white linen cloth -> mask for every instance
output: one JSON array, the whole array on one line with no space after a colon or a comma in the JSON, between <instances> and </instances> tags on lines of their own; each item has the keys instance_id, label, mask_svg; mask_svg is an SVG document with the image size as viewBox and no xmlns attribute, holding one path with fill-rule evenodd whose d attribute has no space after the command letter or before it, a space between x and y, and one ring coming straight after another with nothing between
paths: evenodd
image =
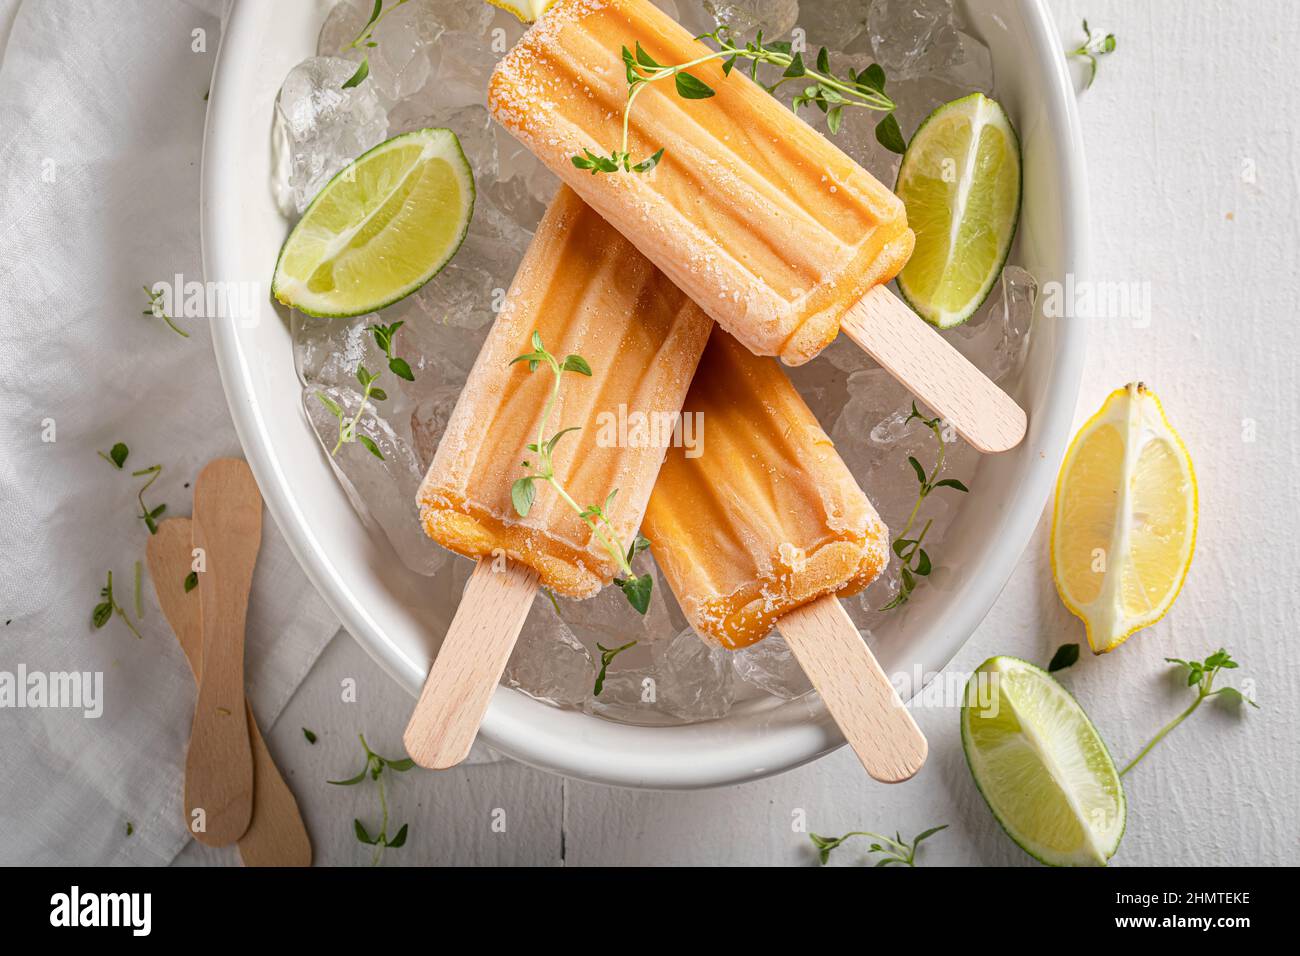
<instances>
[{"instance_id":1,"label":"white linen cloth","mask_svg":"<svg viewBox=\"0 0 1300 956\"><path fill-rule=\"evenodd\" d=\"M159 463L164 470L145 498L151 507L166 502L168 515L190 514L193 477L210 458L241 455L216 371L206 323L178 319L187 340L141 311L148 306L142 287L180 275L200 280L198 204L201 142L208 86L220 34L223 0L0 0L0 402L0 672L102 671L104 704L98 720L71 709L0 709L0 864L137 864L170 862L187 841L182 804L183 765L194 700L194 683L145 573L140 641L117 619L93 631L90 618L108 569L114 572L115 597L134 619L133 568L143 557L148 530L137 516L136 494L143 481L129 471ZM263 727L269 727L338 626L296 564L268 515L251 598L246 661L250 696ZM95 453L121 441L131 448L125 470L118 471Z\"/></svg>"}]
</instances>

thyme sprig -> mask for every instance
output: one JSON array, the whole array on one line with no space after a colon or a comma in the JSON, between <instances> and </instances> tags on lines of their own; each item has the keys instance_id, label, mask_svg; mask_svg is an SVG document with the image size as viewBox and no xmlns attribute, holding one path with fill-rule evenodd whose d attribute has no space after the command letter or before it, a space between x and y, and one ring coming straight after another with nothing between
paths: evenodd
<instances>
[{"instance_id":1,"label":"thyme sprig","mask_svg":"<svg viewBox=\"0 0 1300 956\"><path fill-rule=\"evenodd\" d=\"M179 335L185 338L190 338L189 334L176 325L172 318L165 311L163 307L164 290L160 289L155 292L145 285L143 289L150 302L149 308L142 311L142 315L155 317L163 319L170 328Z\"/></svg>"},{"instance_id":2,"label":"thyme sprig","mask_svg":"<svg viewBox=\"0 0 1300 956\"><path fill-rule=\"evenodd\" d=\"M100 589L101 602L94 607L92 614L92 625L97 631L107 624L114 614L119 616L136 638L142 639L142 635L120 604L118 604L114 596L112 571L107 571L107 582L105 587Z\"/></svg>"},{"instance_id":3,"label":"thyme sprig","mask_svg":"<svg viewBox=\"0 0 1300 956\"><path fill-rule=\"evenodd\" d=\"M915 865L915 860L918 847L925 840L949 826L942 825L925 830L909 842L903 839L898 832L893 839L870 831L854 831L835 838L822 837L816 834L809 834L811 840L818 851L819 859L822 865L827 863L831 852L853 837L866 837L872 839L868 852L883 854L874 866L880 867L897 864L911 867Z\"/></svg>"},{"instance_id":4,"label":"thyme sprig","mask_svg":"<svg viewBox=\"0 0 1300 956\"><path fill-rule=\"evenodd\" d=\"M162 504L151 510L144 500L144 495L161 474L162 464L155 465L132 472L132 477L144 477L148 475L148 479L140 489L138 493L138 500L141 512L138 516L146 525L151 535L157 533L158 528L157 521L166 511L166 505Z\"/></svg>"},{"instance_id":5,"label":"thyme sprig","mask_svg":"<svg viewBox=\"0 0 1300 956\"><path fill-rule=\"evenodd\" d=\"M648 608L653 582L652 574L637 575L631 565L632 558L650 545L639 533L626 550L607 515L619 489L612 490L601 505L579 505L556 476L553 457L556 446L565 435L580 430L579 425L563 428L548 437L548 430L562 387L564 372L570 372L590 377L593 371L581 355L569 354L562 361L547 350L538 331L533 331L530 342L533 350L512 359L510 365L526 362L531 373L544 365L553 373L554 381L539 422L536 441L525 446L536 458L520 463L527 473L513 483L511 490L512 503L520 517L526 517L536 500L538 482L549 484L585 523L622 572L614 581L637 611L644 615Z\"/></svg>"},{"instance_id":6,"label":"thyme sprig","mask_svg":"<svg viewBox=\"0 0 1300 956\"><path fill-rule=\"evenodd\" d=\"M655 167L663 156L663 148L637 163L633 161L629 145L631 112L637 96L651 84L672 78L677 94L685 99L706 99L715 95L715 90L689 70L720 59L724 76L729 76L739 61L748 61L750 77L771 95L786 83L803 82L803 88L791 104L796 114L801 107L812 104L826 114L830 133L839 133L846 108L859 107L886 114L876 127L877 141L892 151L901 153L907 148L894 112L897 104L885 93L886 75L880 64L872 64L860 72L850 67L842 77L832 71L828 49L821 47L812 65L805 61L802 51L795 51L790 41L765 41L760 30L752 41L738 43L731 28L723 23L711 32L702 34L695 39L712 41L718 49L684 63L672 65L658 64L637 41L633 50L624 46L621 51L628 84L628 95L624 109L621 146L605 157L584 148L583 154L570 157L574 166L594 174L619 172L646 173ZM759 65L774 67L782 71L775 81L767 84L759 79Z\"/></svg>"},{"instance_id":7,"label":"thyme sprig","mask_svg":"<svg viewBox=\"0 0 1300 956\"><path fill-rule=\"evenodd\" d=\"M328 780L331 785L350 786L361 784L368 776L376 782L381 810L381 820L378 832L372 836L359 819L354 819L354 835L359 842L374 847L372 864L378 864L385 849L399 848L405 844L408 833L408 825L404 823L392 837L388 837L389 812L384 779L384 771L404 772L414 767L414 762L410 757L397 760L382 757L370 749L363 734L358 734L365 753L365 764L359 774L344 780ZM308 741L315 743L310 735Z\"/></svg>"},{"instance_id":8,"label":"thyme sprig","mask_svg":"<svg viewBox=\"0 0 1300 956\"><path fill-rule=\"evenodd\" d=\"M621 646L614 648L607 648L598 642L596 646L601 653L601 664L594 683L593 696L599 696L602 692L608 668L616 656L636 645L638 641L634 640Z\"/></svg>"},{"instance_id":9,"label":"thyme sprig","mask_svg":"<svg viewBox=\"0 0 1300 956\"><path fill-rule=\"evenodd\" d=\"M902 530L890 547L902 564L899 593L880 610L889 610L907 603L917 583L917 578L929 576L933 568L931 558L922 546L925 538L933 523L933 519L927 520L917 537L909 537L916 522L923 502L933 492L941 488L951 488L964 493L970 491L963 482L953 478L937 479L944 466L947 447L943 434L942 421L939 417L927 419L919 411L914 401L909 416L904 420L904 425L916 420L932 431L938 444L938 454L934 467L927 473L916 457L909 456L908 461L915 473L920 487L917 499Z\"/></svg>"},{"instance_id":10,"label":"thyme sprig","mask_svg":"<svg viewBox=\"0 0 1300 956\"><path fill-rule=\"evenodd\" d=\"M386 8L383 0L375 0L370 15L357 36L345 49L373 49L379 45L373 38L373 33L382 19L394 10L408 2L408 0L397 0ZM363 57L353 75L343 83L341 88L346 89L358 86L369 76L368 54L363 53Z\"/></svg>"},{"instance_id":11,"label":"thyme sprig","mask_svg":"<svg viewBox=\"0 0 1300 956\"><path fill-rule=\"evenodd\" d=\"M1089 25L1088 21L1084 18L1082 25L1086 39L1075 49L1067 51L1069 56L1085 58L1089 62L1090 70L1089 77L1085 89L1090 88L1096 79L1100 58L1113 53L1117 47L1117 38L1112 32L1104 35L1095 35Z\"/></svg>"},{"instance_id":12,"label":"thyme sprig","mask_svg":"<svg viewBox=\"0 0 1300 956\"><path fill-rule=\"evenodd\" d=\"M1218 696L1235 703L1246 703L1258 709L1258 704L1236 687L1213 687L1216 676L1223 670L1237 669L1239 665L1225 649L1221 648L1202 661L1190 661L1174 658L1166 658L1167 662L1187 670L1187 686L1196 688L1197 694L1191 705L1161 729L1143 749L1120 772L1121 778L1138 765L1164 738L1197 710L1206 699Z\"/></svg>"},{"instance_id":13,"label":"thyme sprig","mask_svg":"<svg viewBox=\"0 0 1300 956\"><path fill-rule=\"evenodd\" d=\"M387 401L387 392L376 384L380 374L370 372L364 365L359 365L356 374L357 379L363 390L361 400L355 413L349 421L340 405L323 392L315 392L317 399L338 421L338 439L330 453L331 457L336 455L343 443L355 440L360 442L370 453L383 461L385 457L374 440L363 434L357 434L357 426L369 402ZM397 376L407 381L414 381L414 374L408 362L394 354L394 337L405 322L399 321L389 325L378 324L365 327L372 333L377 345L384 351L389 369Z\"/></svg>"},{"instance_id":14,"label":"thyme sprig","mask_svg":"<svg viewBox=\"0 0 1300 956\"><path fill-rule=\"evenodd\" d=\"M108 453L101 451L96 453L120 471L123 467L129 455L129 451L128 446L121 442L118 442L113 445Z\"/></svg>"}]
</instances>

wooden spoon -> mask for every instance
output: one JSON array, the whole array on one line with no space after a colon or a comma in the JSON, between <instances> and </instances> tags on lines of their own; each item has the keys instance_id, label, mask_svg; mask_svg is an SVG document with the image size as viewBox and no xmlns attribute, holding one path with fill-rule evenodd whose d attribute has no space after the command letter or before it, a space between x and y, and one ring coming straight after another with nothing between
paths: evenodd
<instances>
[{"instance_id":1,"label":"wooden spoon","mask_svg":"<svg viewBox=\"0 0 1300 956\"><path fill-rule=\"evenodd\" d=\"M244 645L247 604L261 536L262 498L247 463L237 459L217 459L205 466L196 480L192 528L193 546L203 550L205 569L199 576L202 629L202 649L197 702L186 765L185 804L193 836L207 845L226 846L236 842L247 831L252 817L254 788L253 763L244 698ZM196 811L202 811L203 828L195 832Z\"/></svg>"},{"instance_id":2,"label":"wooden spoon","mask_svg":"<svg viewBox=\"0 0 1300 956\"><path fill-rule=\"evenodd\" d=\"M241 858L247 866L311 866L312 848L297 802L278 769L265 743L249 704L247 714L254 764L254 807L251 825L237 843ZM191 570L192 550L191 520L184 518L171 518L162 522L147 542L147 556L150 572L160 605L172 628L197 680L201 672L202 622L200 599L197 590L186 592L185 580Z\"/></svg>"}]
</instances>

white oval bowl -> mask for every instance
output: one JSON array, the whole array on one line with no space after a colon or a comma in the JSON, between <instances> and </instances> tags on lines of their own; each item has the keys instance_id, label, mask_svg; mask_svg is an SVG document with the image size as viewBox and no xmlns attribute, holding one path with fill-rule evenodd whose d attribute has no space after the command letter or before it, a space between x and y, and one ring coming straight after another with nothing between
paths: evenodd
<instances>
[{"instance_id":1,"label":"white oval bowl","mask_svg":"<svg viewBox=\"0 0 1300 956\"><path fill-rule=\"evenodd\" d=\"M271 194L271 129L276 92L291 66L311 55L332 0L234 0L220 48L209 100L203 157L201 207L204 270L208 281L257 283L258 311L243 322L213 322L216 357L239 438L273 517L305 571L344 626L405 691L415 697L430 664L429 641L449 624L428 599L428 581L405 568L380 533L369 530L355 512L302 412L289 330L265 294L287 226ZM977 487L944 542L945 563L952 569L945 586L920 589L898 626L878 633L877 656L887 673L933 677L951 660L991 608L1028 542L1047 499L1072 424L1086 343L1082 323L1045 319L1039 312L1014 395L1029 412L1029 435L1017 450L982 462ZM842 746L843 739L816 696L797 701L747 700L721 720L675 727L645 727L620 724L543 704L509 688L498 688L480 733L487 743L519 761L565 775L612 785L660 789L692 789L749 781L797 767ZM1044 283L1083 273L1087 238L1086 180L1074 92L1056 31L1043 0L982 0L965 4L971 27L991 48L999 98L1018 126L1024 155L1024 203L1014 259Z\"/></svg>"}]
</instances>

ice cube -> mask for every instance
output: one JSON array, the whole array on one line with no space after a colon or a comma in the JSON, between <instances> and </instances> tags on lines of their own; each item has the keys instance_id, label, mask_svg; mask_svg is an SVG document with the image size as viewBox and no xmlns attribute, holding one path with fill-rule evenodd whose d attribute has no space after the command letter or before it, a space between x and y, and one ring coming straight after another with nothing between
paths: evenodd
<instances>
[{"instance_id":1,"label":"ice cube","mask_svg":"<svg viewBox=\"0 0 1300 956\"><path fill-rule=\"evenodd\" d=\"M661 724L673 721L660 708L658 700L658 680L649 668L639 667L608 671L599 696L589 694L583 708L589 713L616 721L635 724Z\"/></svg>"},{"instance_id":2,"label":"ice cube","mask_svg":"<svg viewBox=\"0 0 1300 956\"><path fill-rule=\"evenodd\" d=\"M409 442L397 433L383 416L382 403L369 402L357 421L356 439L339 442L340 420L322 400L321 395L339 407L347 424L352 421L361 405L361 394L355 387L310 387L302 393L305 411L327 455L337 447L331 458L356 509L382 530L405 565L419 574L432 575L445 564L448 554L424 535L417 515L416 494L423 470ZM383 454L383 461L372 454L359 437L368 437Z\"/></svg>"},{"instance_id":3,"label":"ice cube","mask_svg":"<svg viewBox=\"0 0 1300 956\"><path fill-rule=\"evenodd\" d=\"M779 631L774 631L765 638L754 644L735 652L731 655L733 668L740 679L778 698L790 700L803 696L813 688L811 684Z\"/></svg>"},{"instance_id":4,"label":"ice cube","mask_svg":"<svg viewBox=\"0 0 1300 956\"><path fill-rule=\"evenodd\" d=\"M461 386L456 385L437 387L417 404L411 415L411 429L413 445L422 470L427 472L460 394Z\"/></svg>"},{"instance_id":5,"label":"ice cube","mask_svg":"<svg viewBox=\"0 0 1300 956\"><path fill-rule=\"evenodd\" d=\"M427 91L422 91L419 95L408 98L393 108L389 115L390 130L394 134L422 128L446 128L455 133L462 150L470 164L476 183L495 181L498 172L497 143L492 119L486 108L479 103L461 107L444 107L429 97Z\"/></svg>"},{"instance_id":6,"label":"ice cube","mask_svg":"<svg viewBox=\"0 0 1300 956\"><path fill-rule=\"evenodd\" d=\"M900 79L938 71L948 65L957 54L960 43L952 0L874 0L869 11L868 28L874 54L890 79Z\"/></svg>"},{"instance_id":7,"label":"ice cube","mask_svg":"<svg viewBox=\"0 0 1300 956\"><path fill-rule=\"evenodd\" d=\"M492 21L495 12L492 6L486 3L472 0L429 0L433 19L448 31L459 31L483 35ZM507 14L510 20L518 20Z\"/></svg>"},{"instance_id":8,"label":"ice cube","mask_svg":"<svg viewBox=\"0 0 1300 956\"><path fill-rule=\"evenodd\" d=\"M291 317L291 330L295 345L295 359L299 377L303 384L336 385L355 383L355 373L358 366L367 360L368 350L373 344L372 336L365 327L378 319L376 315L371 315L345 320L318 318L294 311Z\"/></svg>"},{"instance_id":9,"label":"ice cube","mask_svg":"<svg viewBox=\"0 0 1300 956\"><path fill-rule=\"evenodd\" d=\"M958 327L950 340L972 362L996 382L1017 375L1023 363L1037 296L1037 283L1033 276L1019 267L1008 266L1003 271L984 306L966 323Z\"/></svg>"},{"instance_id":10,"label":"ice cube","mask_svg":"<svg viewBox=\"0 0 1300 956\"><path fill-rule=\"evenodd\" d=\"M735 698L731 652L701 638L688 626L670 640L656 644L654 658L659 704L665 711L682 720L696 721L720 718L728 713Z\"/></svg>"},{"instance_id":11,"label":"ice cube","mask_svg":"<svg viewBox=\"0 0 1300 956\"><path fill-rule=\"evenodd\" d=\"M760 29L766 39L773 40L786 36L795 26L799 16L799 0L704 0L704 8L713 18L716 24L731 27L737 41L753 39Z\"/></svg>"},{"instance_id":12,"label":"ice cube","mask_svg":"<svg viewBox=\"0 0 1300 956\"><path fill-rule=\"evenodd\" d=\"M346 165L385 138L388 127L387 116L369 80L346 90L342 85L355 72L355 64L340 58L316 57L304 61L290 71L277 97L275 117L277 148L285 151L284 171L288 182L280 184L281 205L301 213L329 179Z\"/></svg>"},{"instance_id":13,"label":"ice cube","mask_svg":"<svg viewBox=\"0 0 1300 956\"><path fill-rule=\"evenodd\" d=\"M548 595L539 594L535 600L505 671L503 682L536 698L562 705L580 705L591 695L597 668L589 652L576 638L557 614Z\"/></svg>"},{"instance_id":14,"label":"ice cube","mask_svg":"<svg viewBox=\"0 0 1300 956\"><path fill-rule=\"evenodd\" d=\"M443 35L447 30L466 30L480 34L493 15L487 5L459 0L406 0L400 4L387 0L367 39L358 43L374 7L373 0L342 0L331 9L318 38L318 54L325 56L339 56L358 64L364 55L369 60L369 74L385 106L391 107L425 87L432 74Z\"/></svg>"},{"instance_id":15,"label":"ice cube","mask_svg":"<svg viewBox=\"0 0 1300 956\"><path fill-rule=\"evenodd\" d=\"M431 80L438 102L447 107L461 106L484 103L490 76L498 61L508 48L505 42L496 43L479 32L449 30L440 38L438 64Z\"/></svg>"},{"instance_id":16,"label":"ice cube","mask_svg":"<svg viewBox=\"0 0 1300 956\"><path fill-rule=\"evenodd\" d=\"M820 2L805 3L800 9L798 25L806 30L808 43L815 50L822 46L843 50L848 48L856 39L866 31L870 0L820 0ZM832 67L836 68L836 58L832 56Z\"/></svg>"},{"instance_id":17,"label":"ice cube","mask_svg":"<svg viewBox=\"0 0 1300 956\"><path fill-rule=\"evenodd\" d=\"M413 296L412 305L426 317L421 321L481 333L476 340L480 343L500 309L506 292L528 245L530 234L496 210L489 196L479 195L468 233L457 256L433 279Z\"/></svg>"},{"instance_id":18,"label":"ice cube","mask_svg":"<svg viewBox=\"0 0 1300 956\"><path fill-rule=\"evenodd\" d=\"M339 0L330 10L318 35L317 52L318 56L346 58L357 64L366 52L358 46L352 46L358 39L373 9L373 0Z\"/></svg>"},{"instance_id":19,"label":"ice cube","mask_svg":"<svg viewBox=\"0 0 1300 956\"><path fill-rule=\"evenodd\" d=\"M609 648L618 647L635 640L643 648L656 641L675 633L679 625L671 618L676 605L659 572L644 552L633 565L639 573L653 573L654 579L650 601L645 616L632 607L624 593L617 586L606 586L597 595L585 600L565 600L561 602L561 616L577 636L594 652L597 643ZM547 494L550 490L543 488L538 494ZM635 655L626 660L636 660Z\"/></svg>"}]
</instances>

